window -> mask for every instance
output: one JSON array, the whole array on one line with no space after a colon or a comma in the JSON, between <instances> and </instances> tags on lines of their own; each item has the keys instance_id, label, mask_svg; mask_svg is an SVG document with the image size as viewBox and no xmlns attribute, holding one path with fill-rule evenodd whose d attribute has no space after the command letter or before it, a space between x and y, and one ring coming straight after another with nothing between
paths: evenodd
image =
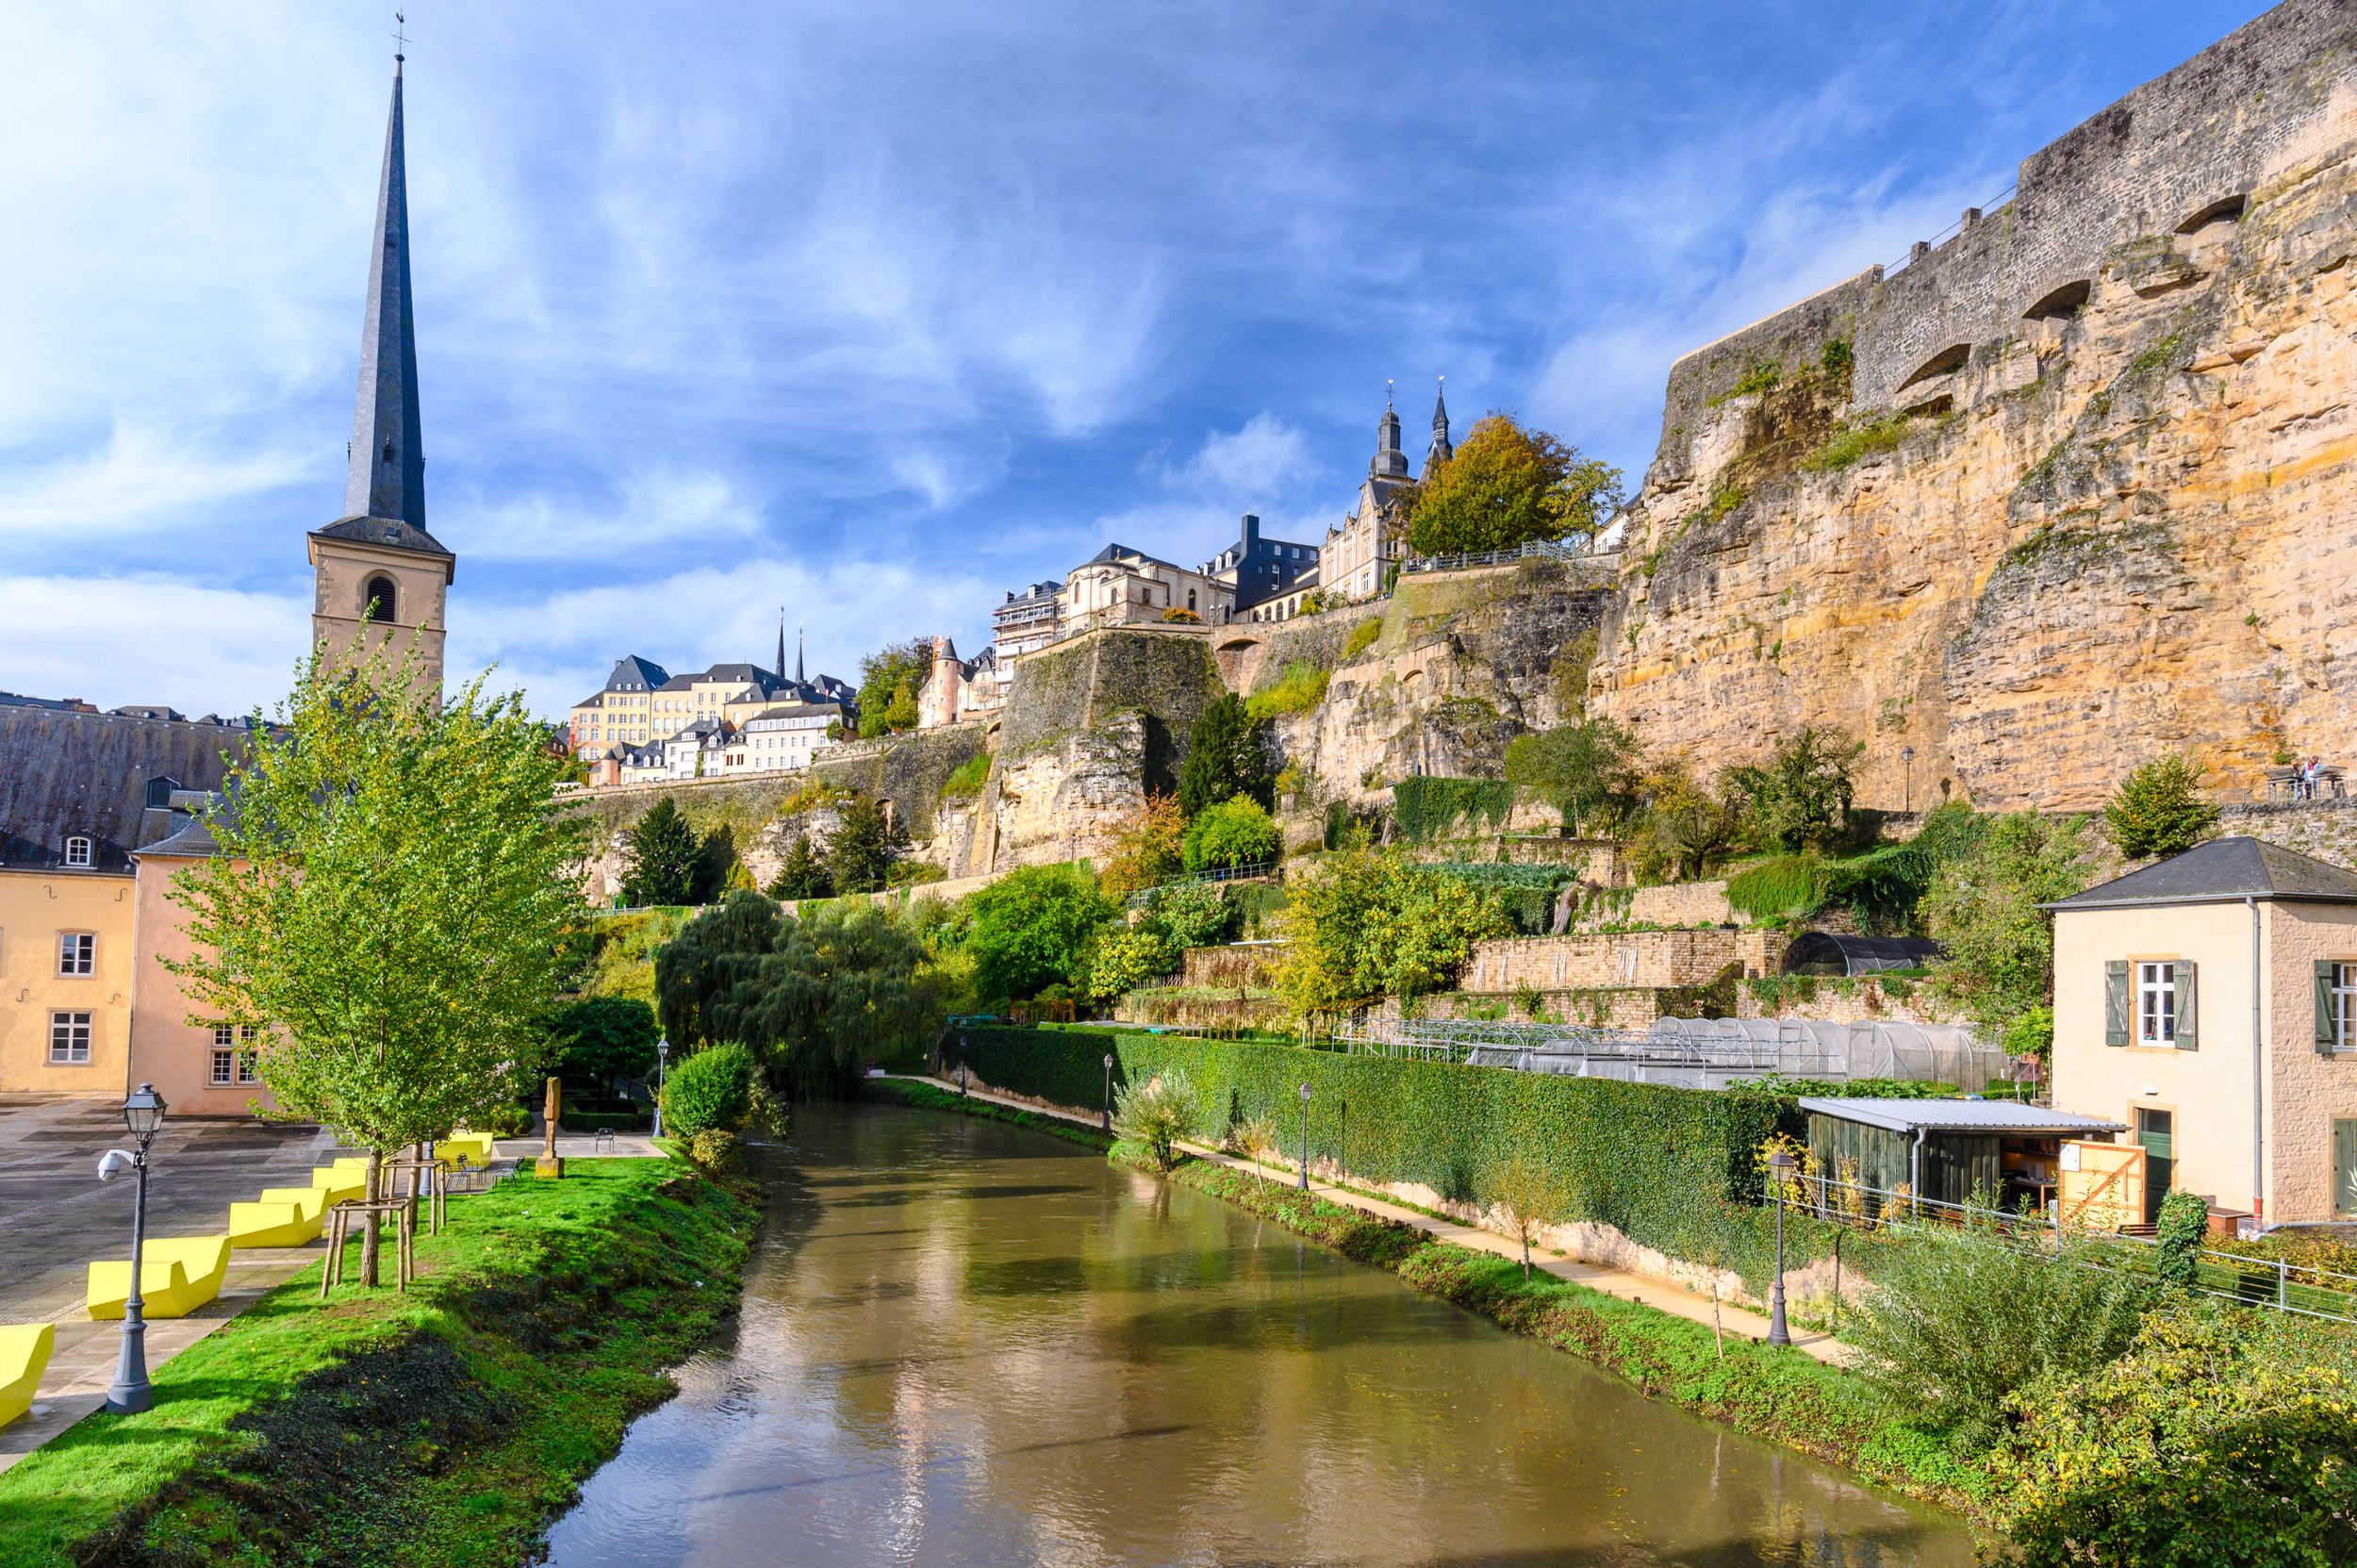
<instances>
[{"instance_id":1,"label":"window","mask_svg":"<svg viewBox=\"0 0 2357 1568\"><path fill-rule=\"evenodd\" d=\"M86 836L68 836L63 843L63 855L64 865L70 867L86 867L92 865L92 840Z\"/></svg>"},{"instance_id":2,"label":"window","mask_svg":"<svg viewBox=\"0 0 2357 1568\"><path fill-rule=\"evenodd\" d=\"M231 1084L236 1053L228 1049L216 1049L211 1052L209 1081L212 1085L224 1086Z\"/></svg>"},{"instance_id":3,"label":"window","mask_svg":"<svg viewBox=\"0 0 2357 1568\"><path fill-rule=\"evenodd\" d=\"M91 1014L86 1011L51 1013L49 1062L54 1065L87 1065L91 1059Z\"/></svg>"},{"instance_id":4,"label":"window","mask_svg":"<svg viewBox=\"0 0 2357 1568\"><path fill-rule=\"evenodd\" d=\"M89 976L94 972L94 934L62 932L59 935L58 965L58 973L62 976Z\"/></svg>"},{"instance_id":5,"label":"window","mask_svg":"<svg viewBox=\"0 0 2357 1568\"><path fill-rule=\"evenodd\" d=\"M390 578L381 574L369 579L362 592L362 609L377 622L387 623L397 621L397 595L395 586Z\"/></svg>"},{"instance_id":6,"label":"window","mask_svg":"<svg viewBox=\"0 0 2357 1568\"><path fill-rule=\"evenodd\" d=\"M2177 1035L2177 991L2174 963L2144 963L2136 965L2136 1042L2147 1045L2174 1045Z\"/></svg>"},{"instance_id":7,"label":"window","mask_svg":"<svg viewBox=\"0 0 2357 1568\"><path fill-rule=\"evenodd\" d=\"M251 1085L258 1083L257 1060L255 1052L251 1049L238 1051L236 1066L237 1082L242 1085Z\"/></svg>"}]
</instances>

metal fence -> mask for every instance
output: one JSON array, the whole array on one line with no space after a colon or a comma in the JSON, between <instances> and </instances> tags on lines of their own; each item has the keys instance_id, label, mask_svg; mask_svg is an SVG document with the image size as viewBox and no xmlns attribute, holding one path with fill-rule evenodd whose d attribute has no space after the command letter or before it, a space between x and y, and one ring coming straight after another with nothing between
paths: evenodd
<instances>
[{"instance_id":1,"label":"metal fence","mask_svg":"<svg viewBox=\"0 0 2357 1568\"><path fill-rule=\"evenodd\" d=\"M1132 892L1128 896L1127 906L1132 908L1142 907L1155 894L1170 888L1208 883L1214 883L1271 877L1279 873L1280 862L1272 860L1232 867L1212 867Z\"/></svg>"},{"instance_id":2,"label":"metal fence","mask_svg":"<svg viewBox=\"0 0 2357 1568\"><path fill-rule=\"evenodd\" d=\"M1945 1235L1967 1230L1998 1236L2064 1265L2147 1277L2157 1277L2161 1248L2152 1236L2078 1230L2064 1222L2058 1205L2013 1210L1930 1199L1901 1189L1882 1189L1817 1173L1795 1173L1781 1183L1784 1199L1796 1212L1855 1230ZM2281 1258L2269 1259L2199 1247L2192 1253L2193 1277L2189 1288L2200 1295L2236 1305L2357 1324L2357 1277ZM1779 1184L1771 1177L1763 1183L1763 1200L1773 1203Z\"/></svg>"},{"instance_id":3,"label":"metal fence","mask_svg":"<svg viewBox=\"0 0 2357 1568\"><path fill-rule=\"evenodd\" d=\"M1565 561L1609 561L1617 552L1597 552L1584 544L1575 546L1558 541L1531 540L1512 549L1430 556L1409 556L1401 559L1399 570L1404 574L1454 570L1512 563L1526 559L1550 559Z\"/></svg>"},{"instance_id":4,"label":"metal fence","mask_svg":"<svg viewBox=\"0 0 2357 1568\"><path fill-rule=\"evenodd\" d=\"M1353 1050L1402 1058L1442 1060L1520 1070L1714 1089L1771 1077L1842 1081L1872 1078L1979 1086L2003 1073L2005 1055L1960 1027L1872 1021L1851 1023L1786 1019L1659 1019L1645 1032L1572 1024L1462 1019L1372 1020L1343 1026L1335 1034Z\"/></svg>"}]
</instances>

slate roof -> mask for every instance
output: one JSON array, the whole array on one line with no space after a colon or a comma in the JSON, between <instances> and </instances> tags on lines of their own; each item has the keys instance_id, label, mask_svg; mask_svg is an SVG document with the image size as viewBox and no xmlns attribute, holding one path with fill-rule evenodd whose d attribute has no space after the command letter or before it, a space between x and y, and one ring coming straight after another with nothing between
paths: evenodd
<instances>
[{"instance_id":1,"label":"slate roof","mask_svg":"<svg viewBox=\"0 0 2357 1568\"><path fill-rule=\"evenodd\" d=\"M1082 565L1143 563L1146 565L1167 567L1174 570L1187 569L1142 551L1116 543L1110 543Z\"/></svg>"},{"instance_id":2,"label":"slate roof","mask_svg":"<svg viewBox=\"0 0 2357 1568\"><path fill-rule=\"evenodd\" d=\"M2008 1100L1975 1100L1946 1098L1903 1099L1802 1097L1797 1102L1801 1110L1896 1131L1972 1131L2024 1135L2062 1134L2127 1131L2123 1123Z\"/></svg>"},{"instance_id":3,"label":"slate roof","mask_svg":"<svg viewBox=\"0 0 2357 1568\"><path fill-rule=\"evenodd\" d=\"M2254 899L2357 903L2357 874L2307 855L2250 837L2238 835L2211 840L2183 853L2042 907L2056 911L2227 901Z\"/></svg>"},{"instance_id":4,"label":"slate roof","mask_svg":"<svg viewBox=\"0 0 2357 1568\"><path fill-rule=\"evenodd\" d=\"M671 678L663 668L641 656L634 654L618 659L602 689L605 691L637 691L653 689L664 685Z\"/></svg>"},{"instance_id":5,"label":"slate roof","mask_svg":"<svg viewBox=\"0 0 2357 1568\"><path fill-rule=\"evenodd\" d=\"M346 518L313 532L312 537L357 542L427 554L449 556L453 554L422 528L401 520L371 516L355 516Z\"/></svg>"},{"instance_id":6,"label":"slate roof","mask_svg":"<svg viewBox=\"0 0 2357 1568\"><path fill-rule=\"evenodd\" d=\"M218 790L225 775L224 752L242 752L254 734L248 726L144 718L43 707L0 705L0 865L38 869L60 866L65 836L91 836L96 869L125 867L131 851L170 829L168 810L174 792Z\"/></svg>"}]
</instances>

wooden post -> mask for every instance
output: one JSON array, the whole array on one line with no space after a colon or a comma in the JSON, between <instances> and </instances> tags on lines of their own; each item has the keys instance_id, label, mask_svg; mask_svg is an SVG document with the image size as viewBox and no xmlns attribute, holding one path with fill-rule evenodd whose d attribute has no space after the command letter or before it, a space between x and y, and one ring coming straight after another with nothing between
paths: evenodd
<instances>
[{"instance_id":1,"label":"wooden post","mask_svg":"<svg viewBox=\"0 0 2357 1568\"><path fill-rule=\"evenodd\" d=\"M563 1163L556 1153L556 1137L561 1107L560 1092L561 1079L552 1075L546 1081L546 1094L544 1110L545 1132L544 1149L536 1163L536 1178L553 1180L563 1177Z\"/></svg>"}]
</instances>

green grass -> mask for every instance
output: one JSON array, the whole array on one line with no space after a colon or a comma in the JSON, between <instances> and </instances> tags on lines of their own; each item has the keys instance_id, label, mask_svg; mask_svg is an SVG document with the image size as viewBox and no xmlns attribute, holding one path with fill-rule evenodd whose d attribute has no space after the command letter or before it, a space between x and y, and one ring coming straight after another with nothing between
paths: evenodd
<instances>
[{"instance_id":1,"label":"green grass","mask_svg":"<svg viewBox=\"0 0 2357 1568\"><path fill-rule=\"evenodd\" d=\"M991 765L991 758L988 752L978 752L952 770L943 782L939 792L943 798L969 797L979 794L987 779Z\"/></svg>"},{"instance_id":2,"label":"green grass","mask_svg":"<svg viewBox=\"0 0 2357 1568\"><path fill-rule=\"evenodd\" d=\"M1348 662L1364 652L1376 643L1382 630L1382 621L1379 617L1360 621L1353 627L1343 644L1341 654L1342 661Z\"/></svg>"},{"instance_id":3,"label":"green grass","mask_svg":"<svg viewBox=\"0 0 2357 1568\"><path fill-rule=\"evenodd\" d=\"M685 1358L733 1305L757 1212L743 1197L668 1161L570 1161L561 1183L512 1180L483 1196L454 1199L443 1236L419 1238L420 1277L405 1295L345 1285L321 1303L315 1265L156 1371L157 1408L136 1416L91 1415L0 1477L0 1562L15 1568L75 1564L512 1564L529 1556L549 1517L571 1499L578 1481L618 1449L624 1422L669 1395L668 1368Z\"/></svg>"},{"instance_id":4,"label":"green grass","mask_svg":"<svg viewBox=\"0 0 2357 1568\"><path fill-rule=\"evenodd\" d=\"M1253 719L1260 720L1304 712L1322 702L1330 681L1330 672L1304 659L1288 663L1279 681L1268 688L1253 693L1246 701L1247 712Z\"/></svg>"},{"instance_id":5,"label":"green grass","mask_svg":"<svg viewBox=\"0 0 2357 1568\"><path fill-rule=\"evenodd\" d=\"M1830 432L1821 447L1802 466L1813 471L1835 471L1844 469L1866 457L1896 450L1905 437L1909 417L1904 412L1842 423Z\"/></svg>"}]
</instances>

